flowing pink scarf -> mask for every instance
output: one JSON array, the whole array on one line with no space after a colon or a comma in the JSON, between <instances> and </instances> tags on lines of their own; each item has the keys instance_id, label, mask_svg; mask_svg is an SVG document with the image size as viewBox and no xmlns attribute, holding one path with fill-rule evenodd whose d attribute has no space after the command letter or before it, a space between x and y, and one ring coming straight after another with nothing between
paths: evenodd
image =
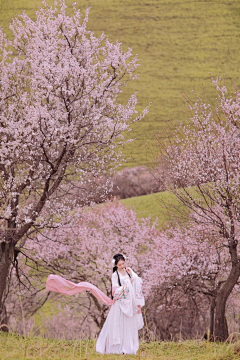
<instances>
[{"instance_id":1,"label":"flowing pink scarf","mask_svg":"<svg viewBox=\"0 0 240 360\"><path fill-rule=\"evenodd\" d=\"M54 275L52 274L48 276L46 283L46 289L49 291L53 291L66 295L71 295L79 293L88 290L99 300L106 304L107 305L111 305L113 304L113 300L111 299L95 286L90 283L86 282L81 282L77 284L74 283L65 279L58 275Z\"/></svg>"}]
</instances>

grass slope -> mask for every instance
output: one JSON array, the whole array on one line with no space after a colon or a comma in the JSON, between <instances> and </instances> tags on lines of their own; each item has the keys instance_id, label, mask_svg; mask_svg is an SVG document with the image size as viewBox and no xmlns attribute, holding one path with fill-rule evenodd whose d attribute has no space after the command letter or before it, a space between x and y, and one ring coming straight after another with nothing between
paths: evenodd
<instances>
[{"instance_id":1,"label":"grass slope","mask_svg":"<svg viewBox=\"0 0 240 360\"><path fill-rule=\"evenodd\" d=\"M192 89L199 94L204 96L208 101L212 102L216 96L210 79L209 72L213 76L224 76L229 85L234 81L238 87L240 83L239 62L240 49L239 34L240 20L240 2L236 0L141 0L76 0L83 10L87 6L91 6L89 28L97 33L105 31L112 40L119 39L126 46L133 47L133 53L139 54L141 66L138 70L141 79L127 90L129 95L133 90L138 90L139 104L139 110L143 109L148 103L152 102L150 113L142 122L134 125L132 132L126 135L137 139L125 149L128 159L127 165L131 166L145 162L147 140L153 139L153 134L158 130L164 135L164 128L174 129L178 119L183 121L186 115L182 110L184 106L183 93L190 94ZM29 15L33 17L36 7L41 4L41 0L0 0L0 24L7 32L8 24L12 16L26 10ZM67 0L68 4L72 4L72 0ZM52 4L52 0L47 1Z\"/></svg>"},{"instance_id":2,"label":"grass slope","mask_svg":"<svg viewBox=\"0 0 240 360\"><path fill-rule=\"evenodd\" d=\"M169 342L162 342L140 343L140 349L137 356L131 355L100 355L95 352L95 341L91 340L81 341L50 340L41 338L36 338L32 337L24 339L13 334L0 334L0 360L70 360L90 360L105 359L114 360L143 359L152 360L154 359L165 360L235 360L240 359L239 347L239 343L233 344L220 344L197 341L189 341L177 343Z\"/></svg>"},{"instance_id":3,"label":"grass slope","mask_svg":"<svg viewBox=\"0 0 240 360\"><path fill-rule=\"evenodd\" d=\"M129 198L121 200L119 201L128 207L135 209L138 215L139 219L143 217L144 218L151 216L151 222L158 218L158 226L162 226L166 223L169 218L169 214L167 209L163 204L168 203L174 204L175 207L180 206L176 198L173 194L167 191L157 193Z\"/></svg>"}]
</instances>

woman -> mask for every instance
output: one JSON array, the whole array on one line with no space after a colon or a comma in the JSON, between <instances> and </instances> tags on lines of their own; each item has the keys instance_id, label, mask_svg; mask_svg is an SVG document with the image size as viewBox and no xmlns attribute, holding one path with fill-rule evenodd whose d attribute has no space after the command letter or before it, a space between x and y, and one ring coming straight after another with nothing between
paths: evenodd
<instances>
[{"instance_id":1,"label":"woman","mask_svg":"<svg viewBox=\"0 0 240 360\"><path fill-rule=\"evenodd\" d=\"M144 304L144 298L142 292L142 281L131 268L125 268L125 256L121 254L117 254L113 256L112 264L113 262L112 286L113 304L96 343L96 352L103 354L107 354L111 353L118 354L136 354L138 350L139 346L138 331L144 326L141 312L141 308Z\"/></svg>"},{"instance_id":2,"label":"woman","mask_svg":"<svg viewBox=\"0 0 240 360\"><path fill-rule=\"evenodd\" d=\"M115 254L112 261L114 267L112 277L112 300L94 285L88 282L81 282L76 284L58 275L52 274L48 276L46 283L46 290L53 291L66 295L73 295L86 290L90 291L96 298L107 305L111 305L110 311L102 329L96 344L96 351L102 354L114 353L117 354L136 354L139 347L138 330L144 326L141 311L141 307L145 304L142 292L142 281L131 268L125 268L125 256L121 254Z\"/></svg>"}]
</instances>

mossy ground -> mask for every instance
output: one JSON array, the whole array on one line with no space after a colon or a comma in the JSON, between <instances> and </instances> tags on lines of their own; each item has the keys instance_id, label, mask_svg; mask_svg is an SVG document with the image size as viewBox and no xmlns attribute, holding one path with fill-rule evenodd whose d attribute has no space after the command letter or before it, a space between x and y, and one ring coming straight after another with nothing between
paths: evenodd
<instances>
[{"instance_id":1,"label":"mossy ground","mask_svg":"<svg viewBox=\"0 0 240 360\"><path fill-rule=\"evenodd\" d=\"M125 47L132 47L133 53L139 55L141 66L137 69L141 79L129 86L126 95L138 90L139 105L137 109L141 110L152 101L152 105L149 113L143 121L134 125L132 132L125 134L137 139L133 143L126 147L125 152L128 157L127 166L133 166L137 164L146 162L146 145L148 140L153 141L153 135L159 130L164 138L166 128L171 132L175 127L178 120L182 121L186 118L183 94L191 95L191 90L205 97L207 102L214 102L216 95L214 88L211 82L210 73L213 77L220 76L225 77L227 84L232 85L234 81L238 87L240 83L239 63L240 53L240 2L236 0L201 0L140 0L75 0L84 12L85 6L91 6L89 24L88 28L98 34L103 31L113 40L117 39L123 43ZM8 24L12 16L25 10L33 18L35 10L41 4L41 0L0 0L0 24L7 32L9 36ZM74 0L66 0L67 4L71 4ZM46 0L51 4L54 0Z\"/></svg>"},{"instance_id":2,"label":"mossy ground","mask_svg":"<svg viewBox=\"0 0 240 360\"><path fill-rule=\"evenodd\" d=\"M137 355L100 355L95 352L95 340L87 340L83 341L77 340L72 341L60 340L54 340L31 337L25 339L14 334L0 334L0 360L81 360L96 360L105 359L112 360L145 359L152 360L156 359L163 360L228 360L232 359L235 360L240 359L239 344L230 344L224 343L222 344L210 343L206 341L185 341L177 343L173 342L152 342L150 343L140 342L140 349Z\"/></svg>"}]
</instances>

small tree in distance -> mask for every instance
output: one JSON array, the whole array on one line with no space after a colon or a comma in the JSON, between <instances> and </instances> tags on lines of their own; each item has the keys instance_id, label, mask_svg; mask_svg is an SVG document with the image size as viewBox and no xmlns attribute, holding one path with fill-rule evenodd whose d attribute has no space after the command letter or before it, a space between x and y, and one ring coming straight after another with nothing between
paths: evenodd
<instances>
[{"instance_id":1,"label":"small tree in distance","mask_svg":"<svg viewBox=\"0 0 240 360\"><path fill-rule=\"evenodd\" d=\"M228 249L228 260L230 267L226 269L218 283L216 290L215 305L213 311L214 325L213 332L215 340L224 341L228 336L228 328L225 315L226 303L233 289L238 282L240 274L240 265L238 253L239 226L240 222L240 200L239 196L240 186L240 124L239 120L240 102L240 94L235 88L235 97L227 96L227 90L226 86L219 85L219 81L213 81L217 91L216 106L213 108L198 97L193 104L187 103L192 114L185 126L181 126L174 136L170 143L163 143L160 138L157 138L159 152L156 157L162 156L167 164L170 180L168 188L176 197L183 206L177 208L181 217L190 220L192 227L202 226L206 231L210 230L219 243L220 248ZM193 230L192 244L194 244L194 237L195 231Z\"/></svg>"},{"instance_id":2,"label":"small tree in distance","mask_svg":"<svg viewBox=\"0 0 240 360\"><path fill-rule=\"evenodd\" d=\"M1 173L0 186L0 209L1 229L0 252L0 305L4 293L11 263L17 254L16 247L21 240L21 247L28 235L37 229L50 226L75 204L64 203L72 182L78 181L78 186L109 172L118 166L121 160L121 152L118 146L123 144L123 131L130 130L130 122L139 120L147 113L146 108L141 116L136 117L137 96L133 94L124 106L117 98L123 91L127 81L135 80L134 71L138 65L137 57L132 57L131 48L124 52L119 42L111 43L103 33L99 38L86 29L89 10L82 20L80 11L73 4L73 16L68 15L64 0L56 0L52 8L43 0L43 6L36 13L36 21L31 20L25 13L13 19L10 28L13 34L13 40L9 41L1 30L0 35L0 169Z\"/></svg>"}]
</instances>

